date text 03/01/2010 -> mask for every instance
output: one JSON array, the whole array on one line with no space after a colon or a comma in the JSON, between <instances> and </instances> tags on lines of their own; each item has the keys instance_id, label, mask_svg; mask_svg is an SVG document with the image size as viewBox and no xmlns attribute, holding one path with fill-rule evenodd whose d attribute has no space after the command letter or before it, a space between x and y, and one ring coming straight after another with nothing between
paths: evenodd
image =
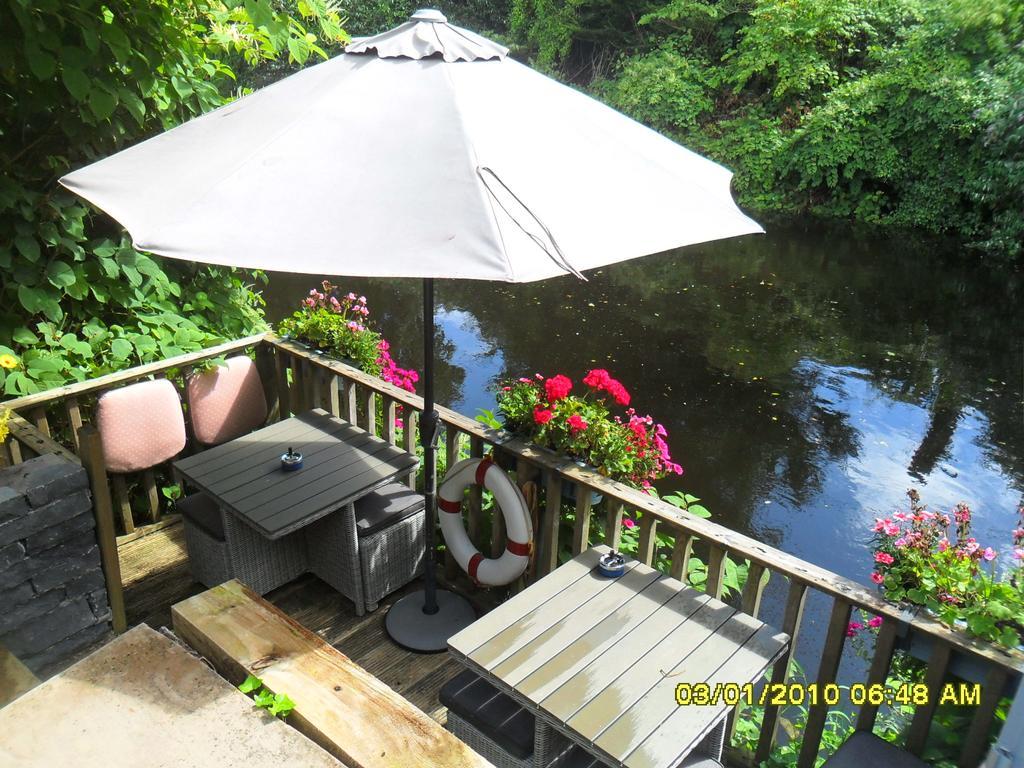
<instances>
[{"instance_id":1,"label":"date text 03/01/2010","mask_svg":"<svg viewBox=\"0 0 1024 768\"><path fill-rule=\"evenodd\" d=\"M815 705L822 704L833 706L838 705L845 691L850 702L853 706L872 705L927 705L931 700L931 693L925 683L903 684L894 687L881 684L856 684L846 687L832 683L826 684L770 683L757 690L753 683L679 683L675 690L676 703L681 706L734 706L738 704L766 706ZM939 704L951 704L957 706L977 706L981 699L981 684L948 683L939 692Z\"/></svg>"}]
</instances>

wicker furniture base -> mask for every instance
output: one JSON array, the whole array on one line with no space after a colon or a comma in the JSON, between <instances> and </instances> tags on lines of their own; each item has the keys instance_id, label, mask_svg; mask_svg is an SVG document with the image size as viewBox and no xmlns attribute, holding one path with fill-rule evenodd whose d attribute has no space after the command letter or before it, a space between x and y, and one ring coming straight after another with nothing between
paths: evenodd
<instances>
[{"instance_id":1,"label":"wicker furniture base","mask_svg":"<svg viewBox=\"0 0 1024 768\"><path fill-rule=\"evenodd\" d=\"M306 540L301 531L275 540L268 539L239 520L233 515L222 511L228 555L233 578L237 578L256 592L262 595L293 580L309 570L306 548Z\"/></svg>"},{"instance_id":2,"label":"wicker furniture base","mask_svg":"<svg viewBox=\"0 0 1024 768\"><path fill-rule=\"evenodd\" d=\"M214 587L235 577L231 567L226 543L208 533L186 516L183 516L183 525L190 570L194 580L208 587Z\"/></svg>"},{"instance_id":3,"label":"wicker furniture base","mask_svg":"<svg viewBox=\"0 0 1024 768\"><path fill-rule=\"evenodd\" d=\"M447 718L446 728L482 756L498 768L534 768L533 756L524 760L518 759L505 750L498 744L468 722L449 710Z\"/></svg>"},{"instance_id":4,"label":"wicker furniture base","mask_svg":"<svg viewBox=\"0 0 1024 768\"><path fill-rule=\"evenodd\" d=\"M422 574L425 562L425 509L371 535L359 537L358 543L361 574L367 611L375 611L382 598L414 580Z\"/></svg>"},{"instance_id":5,"label":"wicker furniture base","mask_svg":"<svg viewBox=\"0 0 1024 768\"><path fill-rule=\"evenodd\" d=\"M299 534L304 536L308 555L309 570L354 602L356 616L363 616L366 611L361 570L358 553L358 540L353 503L347 505L301 529Z\"/></svg>"}]
</instances>

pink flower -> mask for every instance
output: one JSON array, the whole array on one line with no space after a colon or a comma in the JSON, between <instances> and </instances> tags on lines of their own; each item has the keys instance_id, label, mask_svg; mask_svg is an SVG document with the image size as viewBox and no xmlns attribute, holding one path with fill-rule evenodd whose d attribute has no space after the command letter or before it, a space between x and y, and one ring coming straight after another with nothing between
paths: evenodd
<instances>
[{"instance_id":1,"label":"pink flower","mask_svg":"<svg viewBox=\"0 0 1024 768\"><path fill-rule=\"evenodd\" d=\"M358 302L363 305L367 304L367 300L365 296L359 296L358 298Z\"/></svg>"},{"instance_id":2,"label":"pink flower","mask_svg":"<svg viewBox=\"0 0 1024 768\"><path fill-rule=\"evenodd\" d=\"M572 414L567 420L570 430L573 435L576 435L586 430L589 425L577 414Z\"/></svg>"},{"instance_id":3,"label":"pink flower","mask_svg":"<svg viewBox=\"0 0 1024 768\"><path fill-rule=\"evenodd\" d=\"M885 579L881 573L877 572L873 572L870 577L875 584L880 585L884 583Z\"/></svg>"},{"instance_id":4,"label":"pink flower","mask_svg":"<svg viewBox=\"0 0 1024 768\"><path fill-rule=\"evenodd\" d=\"M938 549L940 552L944 552L948 550L950 546L950 543L947 538L943 537L938 543Z\"/></svg>"},{"instance_id":5,"label":"pink flower","mask_svg":"<svg viewBox=\"0 0 1024 768\"><path fill-rule=\"evenodd\" d=\"M611 378L606 369L593 369L587 373L583 380L585 385L594 389L602 389Z\"/></svg>"},{"instance_id":6,"label":"pink flower","mask_svg":"<svg viewBox=\"0 0 1024 768\"><path fill-rule=\"evenodd\" d=\"M863 629L864 625L858 622L852 621L848 625L846 632L846 636L851 638L855 636L860 629Z\"/></svg>"},{"instance_id":7,"label":"pink flower","mask_svg":"<svg viewBox=\"0 0 1024 768\"><path fill-rule=\"evenodd\" d=\"M867 626L873 629L876 629L881 626L883 622L883 618L879 616L876 616L868 620Z\"/></svg>"},{"instance_id":8,"label":"pink flower","mask_svg":"<svg viewBox=\"0 0 1024 768\"><path fill-rule=\"evenodd\" d=\"M907 546L908 543L905 537L900 537L893 542L894 546L898 548L903 548Z\"/></svg>"},{"instance_id":9,"label":"pink flower","mask_svg":"<svg viewBox=\"0 0 1024 768\"><path fill-rule=\"evenodd\" d=\"M356 295L351 292L346 295L346 299L351 302L354 302L356 299Z\"/></svg>"},{"instance_id":10,"label":"pink flower","mask_svg":"<svg viewBox=\"0 0 1024 768\"><path fill-rule=\"evenodd\" d=\"M554 417L554 413L551 410L536 408L533 413L533 417L536 424L543 425L549 422Z\"/></svg>"},{"instance_id":11,"label":"pink flower","mask_svg":"<svg viewBox=\"0 0 1024 768\"><path fill-rule=\"evenodd\" d=\"M548 401L552 403L565 398L571 390L573 385L572 381L561 373L543 382Z\"/></svg>"},{"instance_id":12,"label":"pink flower","mask_svg":"<svg viewBox=\"0 0 1024 768\"><path fill-rule=\"evenodd\" d=\"M1018 561L1024 561L1024 548L1016 548L1013 553L1013 558Z\"/></svg>"},{"instance_id":13,"label":"pink flower","mask_svg":"<svg viewBox=\"0 0 1024 768\"><path fill-rule=\"evenodd\" d=\"M627 518L623 518L622 523L623 527L629 529L633 529L636 525L635 521L630 518L626 517Z\"/></svg>"},{"instance_id":14,"label":"pink flower","mask_svg":"<svg viewBox=\"0 0 1024 768\"><path fill-rule=\"evenodd\" d=\"M996 551L990 547L984 549L982 555L983 559L987 561L991 561L995 559L997 555Z\"/></svg>"},{"instance_id":15,"label":"pink flower","mask_svg":"<svg viewBox=\"0 0 1024 768\"><path fill-rule=\"evenodd\" d=\"M352 331L356 331L360 330L360 326L355 320L347 322L347 328Z\"/></svg>"},{"instance_id":16,"label":"pink flower","mask_svg":"<svg viewBox=\"0 0 1024 768\"><path fill-rule=\"evenodd\" d=\"M891 565L894 561L893 556L887 553L883 552L876 553L874 558L875 562L880 563L886 565Z\"/></svg>"}]
</instances>

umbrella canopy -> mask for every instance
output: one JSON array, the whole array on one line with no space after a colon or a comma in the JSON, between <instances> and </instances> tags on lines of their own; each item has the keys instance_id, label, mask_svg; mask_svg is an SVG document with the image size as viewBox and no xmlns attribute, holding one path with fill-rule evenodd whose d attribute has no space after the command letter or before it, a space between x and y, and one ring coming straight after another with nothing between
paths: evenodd
<instances>
[{"instance_id":1,"label":"umbrella canopy","mask_svg":"<svg viewBox=\"0 0 1024 768\"><path fill-rule=\"evenodd\" d=\"M351 43L347 52L62 178L61 183L110 214L128 229L137 248L164 256L233 266L318 274L460 278L526 282L583 270L699 242L763 231L737 208L730 195L730 172L583 94L509 59L505 48L446 22L437 11L421 11L395 30Z\"/></svg>"},{"instance_id":2,"label":"umbrella canopy","mask_svg":"<svg viewBox=\"0 0 1024 768\"><path fill-rule=\"evenodd\" d=\"M444 650L448 638L475 618L470 604L453 593L435 589L434 574L435 453L439 423L433 400L433 279L440 277L526 282L571 273L694 243L763 231L737 209L728 191L731 173L584 95L509 59L506 48L447 23L442 14L428 9L390 32L353 42L346 53L64 177L60 182L110 214L129 230L137 248L168 257L232 266L331 275L421 277L424 281L424 402L420 430L424 453L424 492L427 506L425 591L405 596L390 608L385 624L393 639L416 650Z\"/></svg>"}]
</instances>

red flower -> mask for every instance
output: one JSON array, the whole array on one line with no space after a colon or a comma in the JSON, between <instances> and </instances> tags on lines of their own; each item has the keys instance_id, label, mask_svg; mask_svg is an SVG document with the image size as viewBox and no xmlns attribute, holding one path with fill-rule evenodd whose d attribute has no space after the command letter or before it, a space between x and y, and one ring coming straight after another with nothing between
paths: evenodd
<instances>
[{"instance_id":1,"label":"red flower","mask_svg":"<svg viewBox=\"0 0 1024 768\"><path fill-rule=\"evenodd\" d=\"M571 433L575 435L586 430L589 425L577 414L572 414L567 420Z\"/></svg>"},{"instance_id":2,"label":"red flower","mask_svg":"<svg viewBox=\"0 0 1024 768\"><path fill-rule=\"evenodd\" d=\"M569 378L560 374L544 381L544 386L548 401L553 403L566 397L572 389L573 383Z\"/></svg>"},{"instance_id":3,"label":"red flower","mask_svg":"<svg viewBox=\"0 0 1024 768\"><path fill-rule=\"evenodd\" d=\"M612 396L616 403L623 406L629 405L630 399L630 395L623 385L618 381L612 378L605 369L594 369L587 373L583 380L584 384L595 390L606 392Z\"/></svg>"},{"instance_id":4,"label":"red flower","mask_svg":"<svg viewBox=\"0 0 1024 768\"><path fill-rule=\"evenodd\" d=\"M554 416L554 414L551 410L536 408L533 413L533 417L536 424L541 425L548 423Z\"/></svg>"},{"instance_id":5,"label":"red flower","mask_svg":"<svg viewBox=\"0 0 1024 768\"><path fill-rule=\"evenodd\" d=\"M872 581L876 584L880 585L884 583L885 579L881 573L877 572L873 572L870 577Z\"/></svg>"}]
</instances>

